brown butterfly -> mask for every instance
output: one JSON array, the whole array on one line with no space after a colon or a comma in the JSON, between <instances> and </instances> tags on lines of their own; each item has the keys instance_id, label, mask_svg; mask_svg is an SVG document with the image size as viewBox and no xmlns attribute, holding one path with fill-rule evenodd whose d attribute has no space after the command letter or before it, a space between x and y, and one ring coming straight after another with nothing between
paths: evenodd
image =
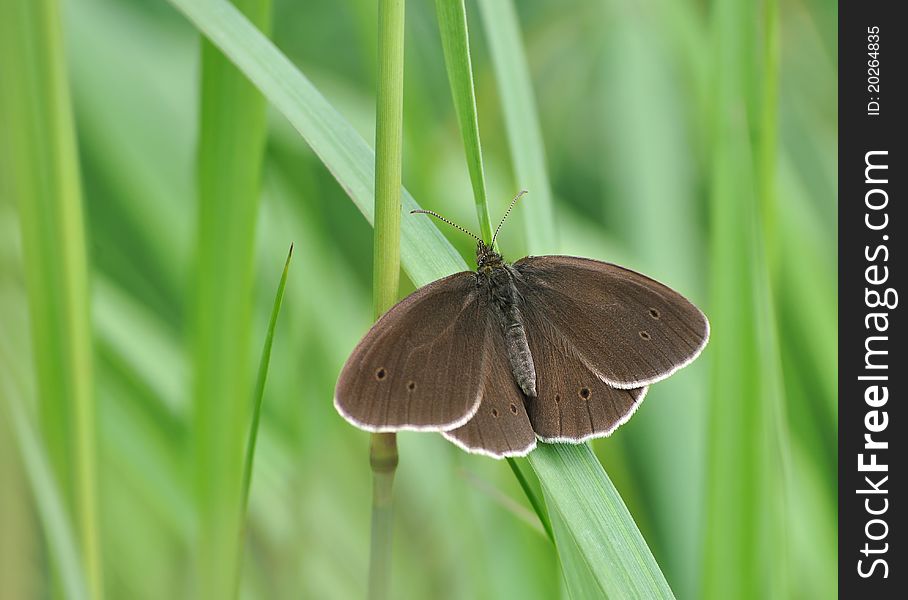
<instances>
[{"instance_id":1,"label":"brown butterfly","mask_svg":"<svg viewBox=\"0 0 908 600\"><path fill-rule=\"evenodd\" d=\"M666 378L695 359L707 343L710 325L704 314L683 296L653 279L614 264L568 256L525 257L510 265L493 249L499 228L524 191L512 201L489 245L477 237L477 270L457 273L420 288L397 304L378 320L354 350L341 371L335 394L335 407L347 421L366 431L435 430L467 451L495 457L522 456L534 449L537 441L579 443L595 437L607 436L629 419L643 399L649 385ZM455 227L472 234L435 213L421 210Z\"/></svg>"}]
</instances>

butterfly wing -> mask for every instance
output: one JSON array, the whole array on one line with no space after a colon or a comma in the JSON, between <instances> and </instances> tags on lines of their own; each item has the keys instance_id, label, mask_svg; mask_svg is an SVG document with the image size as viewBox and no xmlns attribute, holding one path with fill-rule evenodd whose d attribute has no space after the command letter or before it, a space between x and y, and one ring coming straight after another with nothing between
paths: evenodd
<instances>
[{"instance_id":1,"label":"butterfly wing","mask_svg":"<svg viewBox=\"0 0 908 600\"><path fill-rule=\"evenodd\" d=\"M524 311L528 341L537 371L537 396L527 399L527 411L535 433L542 441L578 443L592 438L608 436L619 426L628 420L644 398L647 388L617 389L604 382L586 366L569 341L547 319L546 310L528 306Z\"/></svg>"},{"instance_id":2,"label":"butterfly wing","mask_svg":"<svg viewBox=\"0 0 908 600\"><path fill-rule=\"evenodd\" d=\"M439 280L421 288L393 307L378 320L354 350L341 371L335 393L335 407L344 418L356 426L369 431L424 430L441 430L459 426L467 422L478 409L481 397L481 387L486 375L490 339L489 314L472 272L462 272Z\"/></svg>"},{"instance_id":3,"label":"butterfly wing","mask_svg":"<svg viewBox=\"0 0 908 600\"><path fill-rule=\"evenodd\" d=\"M517 287L524 299L524 313L534 313L537 322L550 324L565 347L599 378L613 387L625 389L640 388L664 379L696 358L709 338L709 324L704 314L679 293L656 281L636 272L608 263L567 256L541 256L521 259L512 266L518 272ZM528 324L531 333L534 325Z\"/></svg>"},{"instance_id":4,"label":"butterfly wing","mask_svg":"<svg viewBox=\"0 0 908 600\"><path fill-rule=\"evenodd\" d=\"M469 452L500 458L508 456L524 456L536 447L536 437L525 408L523 394L510 370L504 336L493 330L490 341L491 352L488 370L483 384L481 405L475 415L464 426L441 433L443 436Z\"/></svg>"}]
</instances>

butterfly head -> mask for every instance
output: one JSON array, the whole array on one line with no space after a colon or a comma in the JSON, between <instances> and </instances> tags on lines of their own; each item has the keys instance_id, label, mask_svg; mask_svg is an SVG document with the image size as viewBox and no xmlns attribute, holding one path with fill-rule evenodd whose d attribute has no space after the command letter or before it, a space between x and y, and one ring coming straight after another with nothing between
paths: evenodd
<instances>
[{"instance_id":1,"label":"butterfly head","mask_svg":"<svg viewBox=\"0 0 908 600\"><path fill-rule=\"evenodd\" d=\"M504 261L500 254L495 251L493 247L480 240L477 245L476 255L477 261L477 266L478 270L486 270L498 267L503 265Z\"/></svg>"},{"instance_id":2,"label":"butterfly head","mask_svg":"<svg viewBox=\"0 0 908 600\"><path fill-rule=\"evenodd\" d=\"M500 222L495 230L490 243L487 245L483 239L439 214L430 210L422 209L410 210L411 214L425 214L430 215L472 237L478 241L477 249L476 253L477 257L477 269L480 271L489 271L495 268L501 267L505 264L501 255L494 250L497 236L503 224L509 215L514 206L520 198L526 194L526 190L522 190L513 198Z\"/></svg>"}]
</instances>

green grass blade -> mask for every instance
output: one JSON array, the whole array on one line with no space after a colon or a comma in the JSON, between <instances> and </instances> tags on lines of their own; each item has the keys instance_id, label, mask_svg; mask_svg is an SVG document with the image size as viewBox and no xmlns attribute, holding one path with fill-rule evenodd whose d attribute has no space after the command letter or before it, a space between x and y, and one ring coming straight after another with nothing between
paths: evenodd
<instances>
[{"instance_id":1,"label":"green grass blade","mask_svg":"<svg viewBox=\"0 0 908 600\"><path fill-rule=\"evenodd\" d=\"M170 0L179 8L237 64L304 137L329 168L368 220L372 221L370 181L374 156L360 136L270 42L246 22L239 13L223 0L192 2L188 0ZM634 570L627 576L635 578L636 587L659 590L662 598L668 588L637 528L613 487L604 485L605 473L587 446L553 446L544 444L531 455L530 460L551 502L562 514L571 533L586 552L598 547L597 540L610 540L629 553ZM402 263L415 285L424 285L447 274L467 268L464 261L428 219L407 219L403 221L401 255ZM557 468L544 468L552 463L551 456L561 457L565 465ZM571 487L589 478L592 488L583 485L581 495ZM592 525L577 518L577 514L597 516ZM615 569L617 563L608 565L601 556L595 563L602 568ZM418 206L404 194L404 211ZM604 522L603 515L615 516L617 522ZM615 578L615 574L601 573L601 579ZM625 537L615 536L614 531L628 532Z\"/></svg>"},{"instance_id":2,"label":"green grass blade","mask_svg":"<svg viewBox=\"0 0 908 600\"><path fill-rule=\"evenodd\" d=\"M78 541L86 571L87 590L95 599L104 596L97 507L95 408L86 250L79 171L58 4L55 0L24 2L1 0L0 9L0 129L4 132L0 158L7 164L1 170L10 180L10 192L18 201L38 395L38 418L48 460L76 529Z\"/></svg>"},{"instance_id":3,"label":"green grass blade","mask_svg":"<svg viewBox=\"0 0 908 600\"><path fill-rule=\"evenodd\" d=\"M558 521L552 518L560 555L565 544L574 544L585 561L587 573L577 578L587 580L591 575L608 597L617 598L674 598L671 590L634 521L604 470L587 445L540 444L528 457L542 484L551 512L557 511L564 528L557 527ZM583 570L569 562L565 576ZM578 553L571 552L561 556L562 560L576 560ZM561 532L565 532L569 535L561 538Z\"/></svg>"},{"instance_id":4,"label":"green grass blade","mask_svg":"<svg viewBox=\"0 0 908 600\"><path fill-rule=\"evenodd\" d=\"M550 253L558 249L552 197L541 131L532 84L513 0L478 0L490 52L508 139L508 144L518 188L529 190L528 198L523 201L519 211L523 214L528 254Z\"/></svg>"},{"instance_id":5,"label":"green grass blade","mask_svg":"<svg viewBox=\"0 0 908 600\"><path fill-rule=\"evenodd\" d=\"M242 514L244 519L247 511L255 452L258 434L264 390L267 378L275 329L282 303L294 245L291 244L275 296L258 369L253 397L252 417L247 438L243 472L243 493Z\"/></svg>"},{"instance_id":6,"label":"green grass blade","mask_svg":"<svg viewBox=\"0 0 908 600\"><path fill-rule=\"evenodd\" d=\"M201 104L198 155L199 208L194 317L194 437L196 453L196 497L199 521L198 544L198 594L200 598L222 599L236 596L236 572L240 555L243 460L249 412L250 373L247 368L250 333L254 237L259 200L260 169L265 137L265 101L252 84L208 41L201 42ZM267 26L270 14L270 0L237 0L237 7L257 26Z\"/></svg>"},{"instance_id":7,"label":"green grass blade","mask_svg":"<svg viewBox=\"0 0 908 600\"><path fill-rule=\"evenodd\" d=\"M491 241L492 231L488 208L477 113L467 27L467 19L464 0L436 0L436 9L448 77L458 121L462 137L480 225L480 236L487 242Z\"/></svg>"}]
</instances>

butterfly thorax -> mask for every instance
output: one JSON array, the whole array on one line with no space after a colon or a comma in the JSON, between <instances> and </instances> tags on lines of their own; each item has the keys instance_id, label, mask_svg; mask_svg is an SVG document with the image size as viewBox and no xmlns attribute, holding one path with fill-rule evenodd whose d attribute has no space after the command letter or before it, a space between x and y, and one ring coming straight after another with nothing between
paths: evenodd
<instances>
[{"instance_id":1,"label":"butterfly thorax","mask_svg":"<svg viewBox=\"0 0 908 600\"><path fill-rule=\"evenodd\" d=\"M481 243L477 253L477 285L485 290L499 329L505 340L511 372L524 394L530 397L536 397L536 378L535 367L528 341L520 308L522 299L514 280L521 275L504 261L500 255Z\"/></svg>"}]
</instances>

